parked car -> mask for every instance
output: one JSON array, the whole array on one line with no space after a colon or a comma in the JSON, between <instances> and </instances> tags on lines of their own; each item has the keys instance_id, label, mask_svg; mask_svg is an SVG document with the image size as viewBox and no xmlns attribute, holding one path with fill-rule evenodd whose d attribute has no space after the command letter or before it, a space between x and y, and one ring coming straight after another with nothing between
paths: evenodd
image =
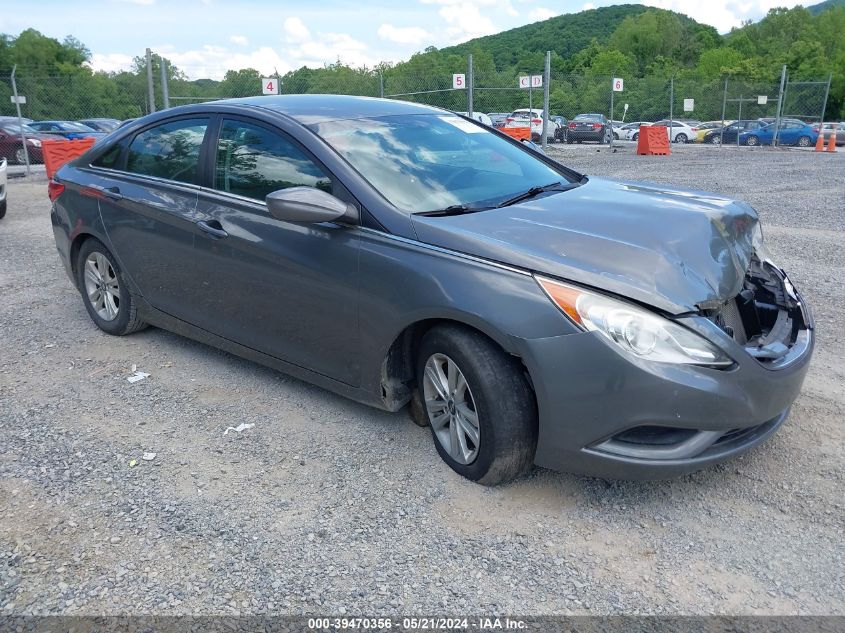
<instances>
[{"instance_id":1,"label":"parked car","mask_svg":"<svg viewBox=\"0 0 845 633\"><path fill-rule=\"evenodd\" d=\"M563 143L567 141L568 127L569 122L565 117L557 115L553 115L549 118L556 124L555 133L555 139L560 142Z\"/></svg>"},{"instance_id":2,"label":"parked car","mask_svg":"<svg viewBox=\"0 0 845 633\"><path fill-rule=\"evenodd\" d=\"M507 117L510 116L510 113L488 113L488 115L492 121L493 127L498 128L504 127Z\"/></svg>"},{"instance_id":3,"label":"parked car","mask_svg":"<svg viewBox=\"0 0 845 633\"><path fill-rule=\"evenodd\" d=\"M99 132L87 126L77 122L71 121L37 121L30 124L30 127L37 131L65 138L70 140L86 138L100 138L106 135L102 132Z\"/></svg>"},{"instance_id":4,"label":"parked car","mask_svg":"<svg viewBox=\"0 0 845 633\"><path fill-rule=\"evenodd\" d=\"M471 118L483 124L488 126L493 127L492 121L488 115L484 113L475 112L470 116L468 112L458 112L458 114Z\"/></svg>"},{"instance_id":5,"label":"parked car","mask_svg":"<svg viewBox=\"0 0 845 633\"><path fill-rule=\"evenodd\" d=\"M819 133L812 126L796 121L782 121L777 136L779 145L792 145L800 147L810 147L816 143ZM744 132L739 135L739 144L748 146L767 145L773 144L777 124L770 124L760 128Z\"/></svg>"},{"instance_id":6,"label":"parked car","mask_svg":"<svg viewBox=\"0 0 845 633\"><path fill-rule=\"evenodd\" d=\"M810 313L798 291L766 250L757 214L747 203L664 185L633 184L585 176L482 125L425 105L348 96L293 95L257 97L177 107L147 116L60 168L49 186L53 230L60 257L92 321L107 334L126 335L151 323L255 360L361 402L395 412L410 402L414 421L429 427L440 457L459 474L487 485L505 481L536 465L615 478L659 478L690 472L744 453L777 432L801 388L815 344ZM351 445L347 459L370 459L369 451Z\"/></svg>"},{"instance_id":7,"label":"parked car","mask_svg":"<svg viewBox=\"0 0 845 633\"><path fill-rule=\"evenodd\" d=\"M766 124L757 119L747 119L745 120L737 120L727 125L722 128L718 127L706 132L703 138L703 143L714 144L724 143L727 144L735 144L740 133L761 128Z\"/></svg>"},{"instance_id":8,"label":"parked car","mask_svg":"<svg viewBox=\"0 0 845 633\"><path fill-rule=\"evenodd\" d=\"M638 140L639 130L641 126L647 126L652 124L649 122L635 121L624 124L617 129L614 133L619 135L614 137L623 140L631 140L635 141Z\"/></svg>"},{"instance_id":9,"label":"parked car","mask_svg":"<svg viewBox=\"0 0 845 633\"><path fill-rule=\"evenodd\" d=\"M22 134L26 142L26 150L28 154L30 163L43 163L43 157L41 144L43 140L53 138L52 136L40 133L25 124L21 127L16 120L5 119L0 121L0 156L5 157L10 164L26 164L26 155L24 151L24 145L21 138Z\"/></svg>"},{"instance_id":10,"label":"parked car","mask_svg":"<svg viewBox=\"0 0 845 633\"><path fill-rule=\"evenodd\" d=\"M544 111L536 109L526 109L516 109L507 117L505 127L511 128L516 127L531 127L531 140L535 143L540 143L542 136ZM556 124L550 120L547 129L547 142L553 142L555 135Z\"/></svg>"},{"instance_id":11,"label":"parked car","mask_svg":"<svg viewBox=\"0 0 845 633\"><path fill-rule=\"evenodd\" d=\"M671 120L665 119L652 124L656 126L665 126L671 142L676 143L686 143L694 141L697 135L697 129L680 120Z\"/></svg>"},{"instance_id":12,"label":"parked car","mask_svg":"<svg viewBox=\"0 0 845 633\"><path fill-rule=\"evenodd\" d=\"M840 146L845 145L845 122L834 123L832 122L826 122L821 129L823 136L824 142L827 143L832 135L835 133L836 137L835 145ZM819 128L817 124L814 128L815 132L819 132Z\"/></svg>"},{"instance_id":13,"label":"parked car","mask_svg":"<svg viewBox=\"0 0 845 633\"><path fill-rule=\"evenodd\" d=\"M697 127L698 132L693 142L701 143L705 143L705 137L710 130L718 130L727 125L728 125L734 121L708 121L699 124Z\"/></svg>"},{"instance_id":14,"label":"parked car","mask_svg":"<svg viewBox=\"0 0 845 633\"><path fill-rule=\"evenodd\" d=\"M568 143L589 141L601 143L610 143L612 132L607 119L603 114L593 113L579 114L570 121L569 126L567 140Z\"/></svg>"},{"instance_id":15,"label":"parked car","mask_svg":"<svg viewBox=\"0 0 845 633\"><path fill-rule=\"evenodd\" d=\"M94 130L99 132L108 133L118 128L121 124L121 120L109 118L95 118L91 119L87 119L79 120L78 122L89 127Z\"/></svg>"},{"instance_id":16,"label":"parked car","mask_svg":"<svg viewBox=\"0 0 845 633\"><path fill-rule=\"evenodd\" d=\"M25 117L18 118L17 116L0 116L0 124L20 124L18 123L29 124L33 120Z\"/></svg>"},{"instance_id":17,"label":"parked car","mask_svg":"<svg viewBox=\"0 0 845 633\"><path fill-rule=\"evenodd\" d=\"M7 209L7 162L6 157L0 156L0 219L6 216Z\"/></svg>"}]
</instances>

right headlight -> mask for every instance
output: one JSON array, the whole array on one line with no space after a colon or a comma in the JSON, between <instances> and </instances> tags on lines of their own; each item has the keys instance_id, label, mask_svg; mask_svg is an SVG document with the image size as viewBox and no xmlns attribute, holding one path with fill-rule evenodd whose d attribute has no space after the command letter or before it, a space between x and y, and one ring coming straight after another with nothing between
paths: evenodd
<instances>
[{"instance_id":1,"label":"right headlight","mask_svg":"<svg viewBox=\"0 0 845 633\"><path fill-rule=\"evenodd\" d=\"M654 313L630 303L549 279L537 277L537 281L553 302L572 320L586 330L597 332L626 352L647 360L666 363L724 367L732 365L733 361L717 347L696 333Z\"/></svg>"}]
</instances>

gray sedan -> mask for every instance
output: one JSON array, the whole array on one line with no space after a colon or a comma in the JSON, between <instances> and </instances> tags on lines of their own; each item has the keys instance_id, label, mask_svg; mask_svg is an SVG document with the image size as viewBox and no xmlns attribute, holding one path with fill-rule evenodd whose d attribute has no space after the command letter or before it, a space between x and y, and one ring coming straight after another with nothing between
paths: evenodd
<instances>
[{"instance_id":1,"label":"gray sedan","mask_svg":"<svg viewBox=\"0 0 845 633\"><path fill-rule=\"evenodd\" d=\"M474 481L493 485L523 474L532 464L607 477L660 478L686 473L745 452L776 432L800 391L813 349L812 319L802 297L765 249L757 214L747 204L700 192L584 176L488 127L446 111L411 103L354 97L305 95L240 99L175 108L133 121L59 171L49 185L54 233L60 257L93 322L106 333L123 336L149 325L165 328L288 373L358 401L393 412L408 407L413 421L431 428L434 446L450 468Z\"/></svg>"}]
</instances>

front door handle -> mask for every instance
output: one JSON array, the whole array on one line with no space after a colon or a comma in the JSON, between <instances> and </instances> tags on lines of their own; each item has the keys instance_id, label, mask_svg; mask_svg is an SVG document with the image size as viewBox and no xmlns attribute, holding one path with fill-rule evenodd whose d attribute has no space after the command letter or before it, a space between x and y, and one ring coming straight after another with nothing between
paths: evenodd
<instances>
[{"instance_id":1,"label":"front door handle","mask_svg":"<svg viewBox=\"0 0 845 633\"><path fill-rule=\"evenodd\" d=\"M116 186L108 187L94 185L89 188L97 191L105 197L114 200L121 200L125 198L121 193L119 187Z\"/></svg>"},{"instance_id":2,"label":"front door handle","mask_svg":"<svg viewBox=\"0 0 845 633\"><path fill-rule=\"evenodd\" d=\"M228 237L228 233L223 229L221 224L216 220L203 220L196 223L201 230L217 238L223 238Z\"/></svg>"}]
</instances>

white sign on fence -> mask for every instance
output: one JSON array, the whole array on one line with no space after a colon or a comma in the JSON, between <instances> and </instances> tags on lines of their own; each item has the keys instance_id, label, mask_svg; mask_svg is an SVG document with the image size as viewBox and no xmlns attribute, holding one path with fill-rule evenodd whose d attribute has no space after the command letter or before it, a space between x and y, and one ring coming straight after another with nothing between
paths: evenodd
<instances>
[{"instance_id":1,"label":"white sign on fence","mask_svg":"<svg viewBox=\"0 0 845 633\"><path fill-rule=\"evenodd\" d=\"M278 79L273 77L265 77L261 79L262 85L262 94L267 95L279 95L279 90Z\"/></svg>"},{"instance_id":2,"label":"white sign on fence","mask_svg":"<svg viewBox=\"0 0 845 633\"><path fill-rule=\"evenodd\" d=\"M24 96L17 96L12 95L10 98L12 103L22 104L20 105L26 104L26 97Z\"/></svg>"},{"instance_id":3,"label":"white sign on fence","mask_svg":"<svg viewBox=\"0 0 845 633\"><path fill-rule=\"evenodd\" d=\"M613 78L613 84L612 88L614 92L622 92L624 87L624 82L623 78Z\"/></svg>"},{"instance_id":4,"label":"white sign on fence","mask_svg":"<svg viewBox=\"0 0 845 633\"><path fill-rule=\"evenodd\" d=\"M542 87L543 83L543 76L541 75L535 75L531 76L531 87L534 88Z\"/></svg>"},{"instance_id":5,"label":"white sign on fence","mask_svg":"<svg viewBox=\"0 0 845 633\"><path fill-rule=\"evenodd\" d=\"M767 103L768 97L765 95L758 95L758 97L757 101L758 105L766 105Z\"/></svg>"},{"instance_id":6,"label":"white sign on fence","mask_svg":"<svg viewBox=\"0 0 845 633\"><path fill-rule=\"evenodd\" d=\"M692 112L694 109L694 99L684 99L684 105L683 103L684 111L685 112Z\"/></svg>"},{"instance_id":7,"label":"white sign on fence","mask_svg":"<svg viewBox=\"0 0 845 633\"><path fill-rule=\"evenodd\" d=\"M465 78L465 74L453 74L453 89L462 89L466 87Z\"/></svg>"},{"instance_id":8,"label":"white sign on fence","mask_svg":"<svg viewBox=\"0 0 845 633\"><path fill-rule=\"evenodd\" d=\"M529 76L519 76L518 79L518 84L519 88L528 88L530 87L531 77Z\"/></svg>"}]
</instances>

